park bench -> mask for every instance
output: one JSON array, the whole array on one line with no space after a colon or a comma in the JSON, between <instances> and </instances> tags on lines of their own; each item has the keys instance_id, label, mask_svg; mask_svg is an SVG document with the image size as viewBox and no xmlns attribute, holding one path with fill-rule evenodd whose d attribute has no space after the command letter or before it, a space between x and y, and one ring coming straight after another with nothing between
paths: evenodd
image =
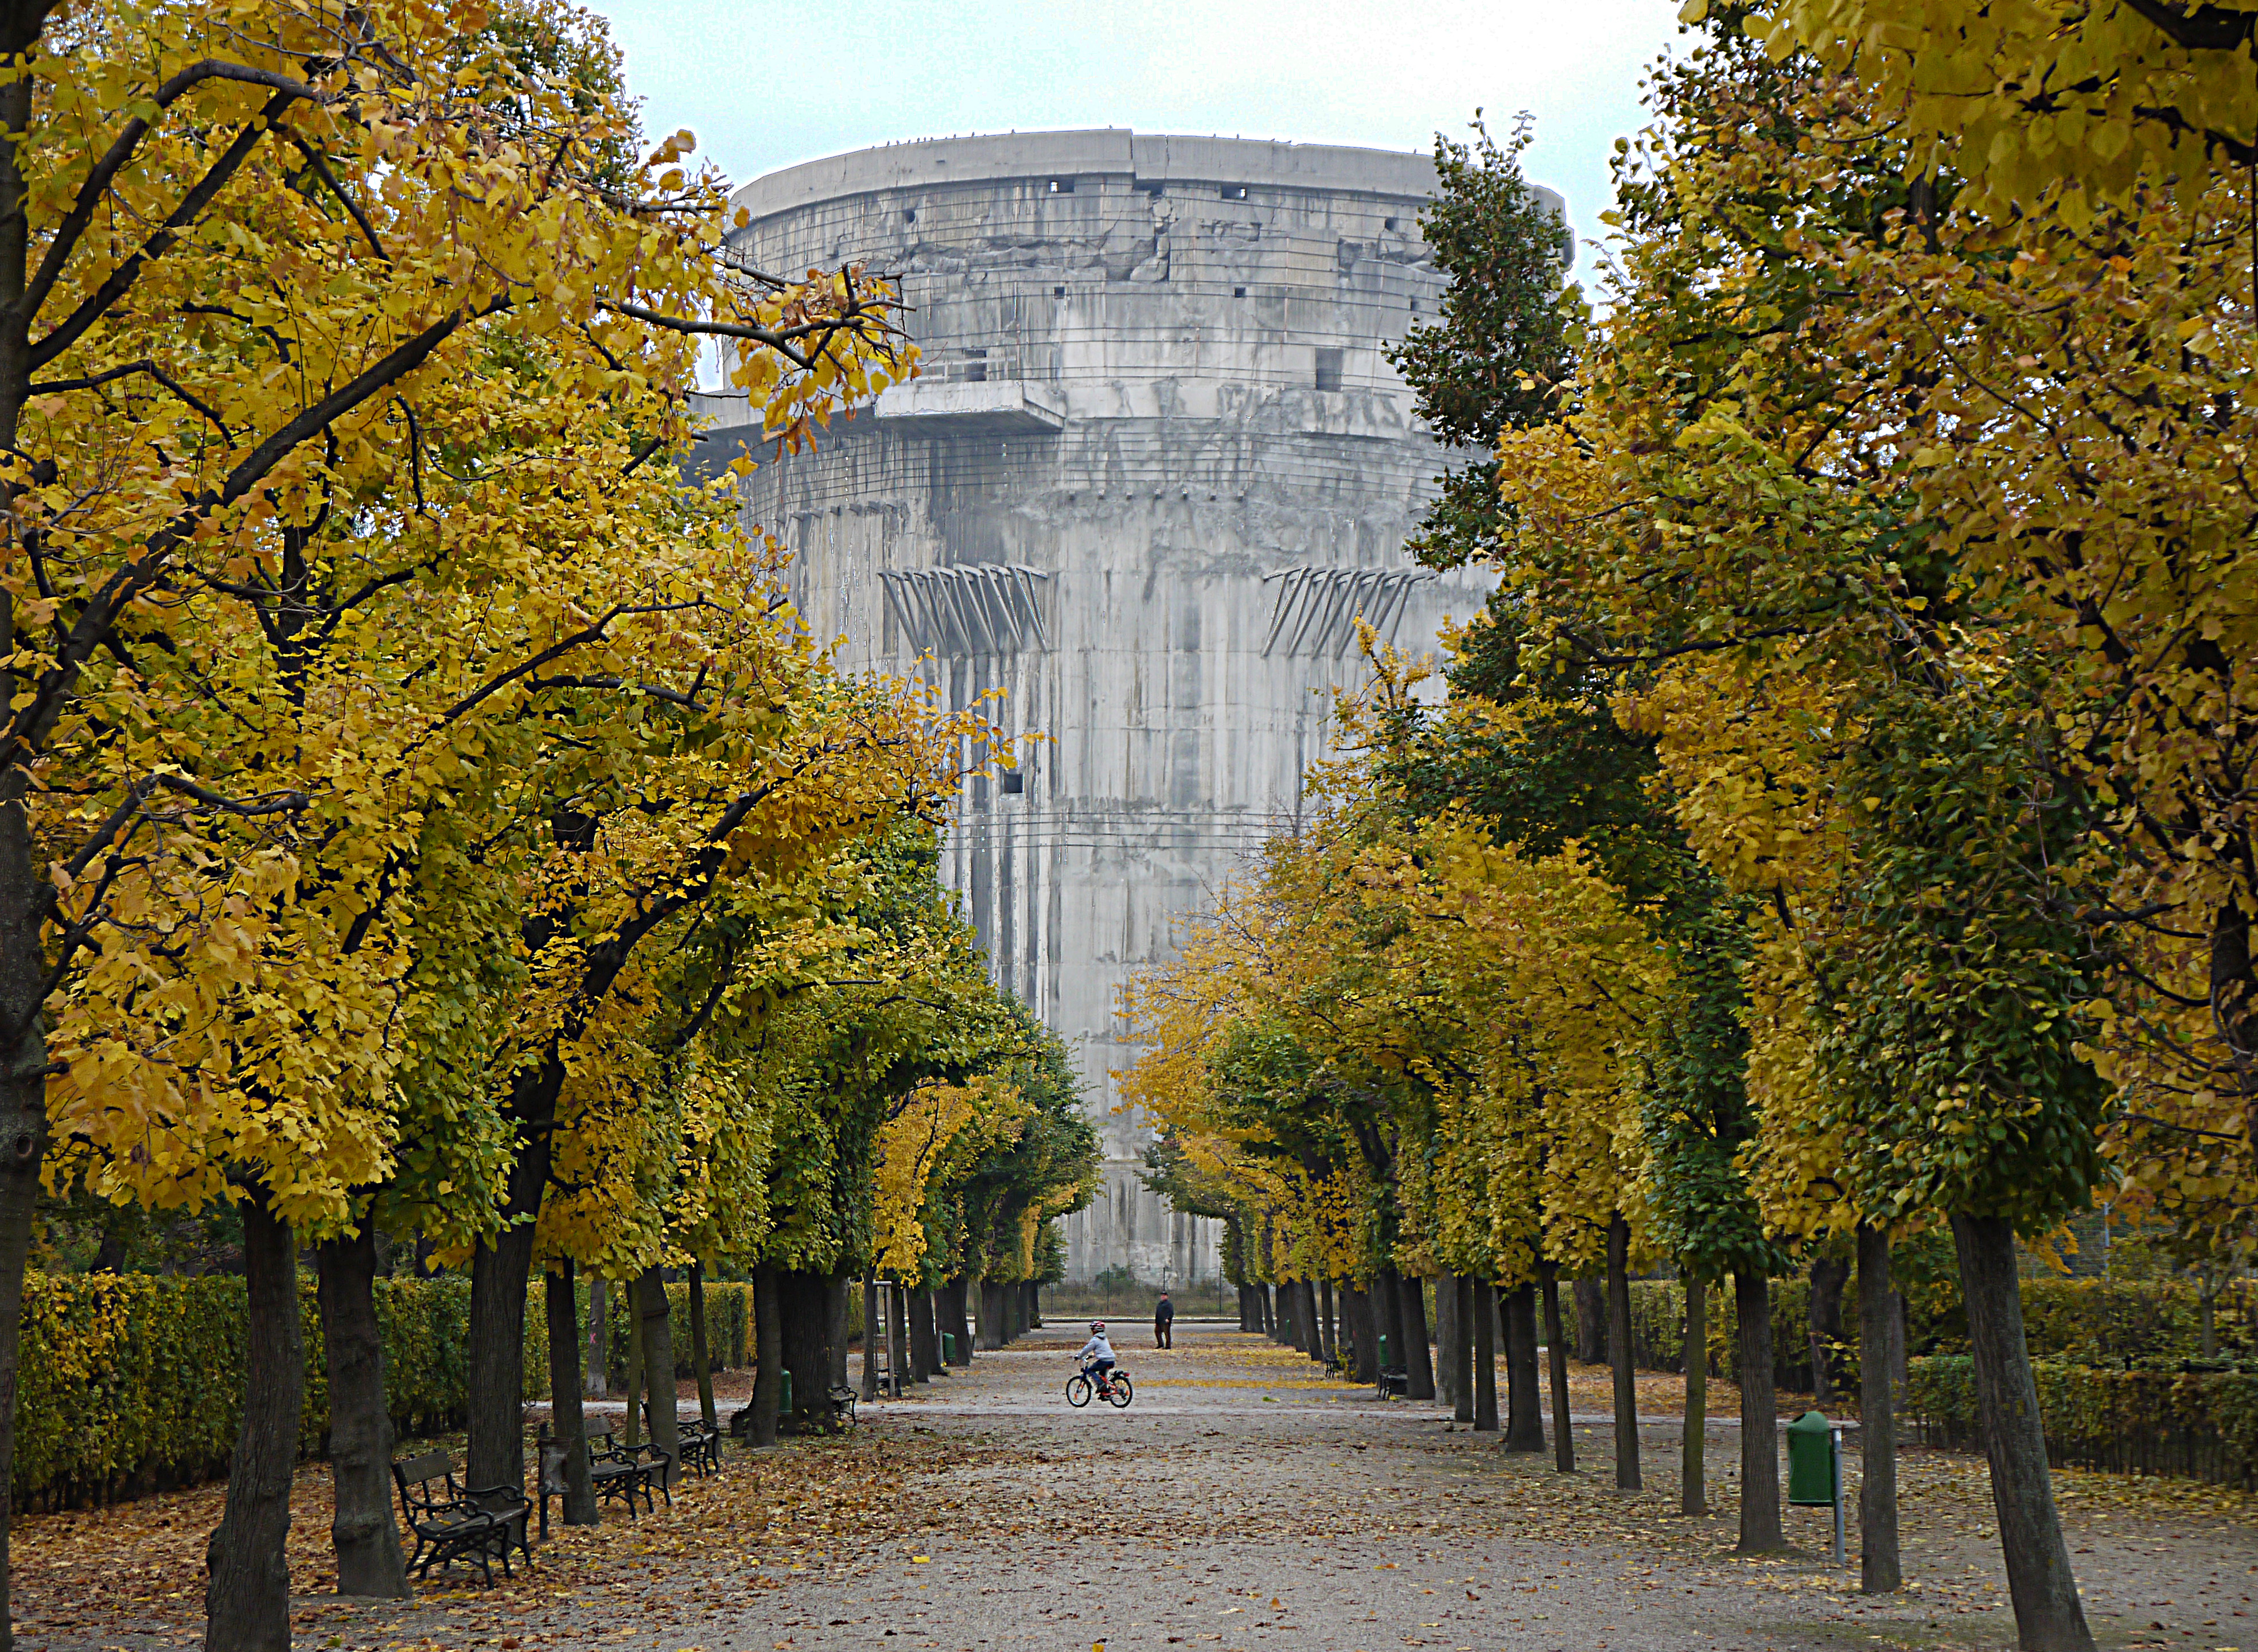
<instances>
[{"instance_id":1,"label":"park bench","mask_svg":"<svg viewBox=\"0 0 2258 1652\"><path fill-rule=\"evenodd\" d=\"M456 1480L449 1452L439 1450L390 1464L400 1491L405 1521L416 1543L408 1570L422 1578L435 1565L444 1570L458 1558L476 1558L486 1585L491 1586L491 1561L499 1557L507 1578L511 1575L509 1552L515 1547L532 1560L525 1528L529 1504L521 1486L464 1487Z\"/></svg>"},{"instance_id":2,"label":"park bench","mask_svg":"<svg viewBox=\"0 0 2258 1652\"><path fill-rule=\"evenodd\" d=\"M1378 1386L1382 1397L1401 1397L1408 1394L1408 1371L1404 1366L1392 1366L1381 1369L1378 1377Z\"/></svg>"},{"instance_id":3,"label":"park bench","mask_svg":"<svg viewBox=\"0 0 2258 1652\"><path fill-rule=\"evenodd\" d=\"M828 1389L828 1400L834 1424L852 1428L856 1421L856 1391L851 1387L841 1386Z\"/></svg>"},{"instance_id":4,"label":"park bench","mask_svg":"<svg viewBox=\"0 0 2258 1652\"><path fill-rule=\"evenodd\" d=\"M1330 1379L1338 1379L1343 1377L1345 1373L1344 1363L1338 1355L1328 1355L1324 1361L1324 1376Z\"/></svg>"},{"instance_id":5,"label":"park bench","mask_svg":"<svg viewBox=\"0 0 2258 1652\"><path fill-rule=\"evenodd\" d=\"M721 1434L718 1429L706 1423L701 1414L686 1418L678 1416L676 1421L678 1446L682 1466L702 1476L719 1470L721 1464ZM650 1434L657 1436L655 1414L648 1400L644 1401L644 1414Z\"/></svg>"},{"instance_id":6,"label":"park bench","mask_svg":"<svg viewBox=\"0 0 2258 1652\"><path fill-rule=\"evenodd\" d=\"M612 1432L601 1432L588 1436L592 1479L598 1500L624 1499L629 1514L634 1515L636 1493L642 1492L646 1512L655 1512L654 1487L664 1495L671 1509L671 1498L666 1469L670 1460L665 1452L647 1440L632 1446L617 1443Z\"/></svg>"}]
</instances>

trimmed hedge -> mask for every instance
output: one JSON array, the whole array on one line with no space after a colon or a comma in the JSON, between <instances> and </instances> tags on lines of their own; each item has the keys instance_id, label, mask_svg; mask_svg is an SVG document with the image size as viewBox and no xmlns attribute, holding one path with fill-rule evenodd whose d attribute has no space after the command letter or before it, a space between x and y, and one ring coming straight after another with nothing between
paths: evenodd
<instances>
[{"instance_id":1,"label":"trimmed hedge","mask_svg":"<svg viewBox=\"0 0 2258 1652\"><path fill-rule=\"evenodd\" d=\"M2057 1359L2034 1360L2034 1374L2050 1460L2056 1465L2076 1465L2121 1472L2176 1476L2258 1490L2258 1371L2127 1365L2113 1368ZM1965 1355L1919 1358L1909 1360L1907 1412L1914 1419L1924 1443L1959 1450L1981 1446L1971 1360Z\"/></svg>"},{"instance_id":2,"label":"trimmed hedge","mask_svg":"<svg viewBox=\"0 0 2258 1652\"><path fill-rule=\"evenodd\" d=\"M224 1471L238 1429L247 1340L245 1288L240 1277L32 1273L26 1275L20 1351L15 1488L18 1507L82 1507L193 1482ZM387 1394L394 1427L403 1439L460 1427L466 1406L469 1281L457 1276L376 1280L375 1306L386 1347ZM323 1453L328 1423L325 1363L313 1279L304 1276L300 1287L308 1378L300 1449L309 1457ZM708 1346L717 1368L743 1367L750 1360L750 1287L707 1284ZM524 1348L524 1390L528 1399L549 1398L544 1287L537 1280L529 1294ZM691 1374L687 1285L668 1287L680 1375ZM612 1313L614 1348L624 1354L625 1313Z\"/></svg>"},{"instance_id":3,"label":"trimmed hedge","mask_svg":"<svg viewBox=\"0 0 2258 1652\"><path fill-rule=\"evenodd\" d=\"M2037 1276L2020 1281L2027 1343L2033 1358L2087 1363L2186 1361L2200 1352L2200 1305L2195 1287L2182 1281ZM1639 1280L1630 1286L1634 1363L1644 1370L1683 1371L1684 1287L1676 1280ZM1807 1326L1809 1285L1805 1278L1772 1282L1776 1379L1782 1387L1808 1391L1812 1386ZM2220 1294L2214 1313L2216 1340L2222 1356L2258 1354L2258 1287L2239 1281ZM1737 1378L1736 1311L1730 1292L1712 1287L1709 1301L1710 1371L1727 1379ZM1964 1329L1917 1321L1908 1327L1911 1347L1941 1355L1965 1353ZM1843 1315L1847 1344L1842 1365L1847 1380L1855 1379L1857 1336L1856 1278L1846 1287ZM1573 1343L1576 1338L1573 1293L1561 1289L1563 1322Z\"/></svg>"}]
</instances>

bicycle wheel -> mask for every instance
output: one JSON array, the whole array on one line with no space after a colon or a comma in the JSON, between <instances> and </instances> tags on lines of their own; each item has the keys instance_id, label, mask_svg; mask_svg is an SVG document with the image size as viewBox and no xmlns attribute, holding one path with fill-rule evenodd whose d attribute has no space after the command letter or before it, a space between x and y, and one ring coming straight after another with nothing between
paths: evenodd
<instances>
[{"instance_id":1,"label":"bicycle wheel","mask_svg":"<svg viewBox=\"0 0 2258 1652\"><path fill-rule=\"evenodd\" d=\"M1085 1407L1090 1403L1093 1390L1090 1378L1079 1373L1067 1380L1066 1397L1070 1406L1078 1408Z\"/></svg>"},{"instance_id":2,"label":"bicycle wheel","mask_svg":"<svg viewBox=\"0 0 2258 1652\"><path fill-rule=\"evenodd\" d=\"M1111 1379L1109 1399L1117 1408L1125 1408L1129 1406L1134 1394L1129 1377L1117 1372Z\"/></svg>"}]
</instances>

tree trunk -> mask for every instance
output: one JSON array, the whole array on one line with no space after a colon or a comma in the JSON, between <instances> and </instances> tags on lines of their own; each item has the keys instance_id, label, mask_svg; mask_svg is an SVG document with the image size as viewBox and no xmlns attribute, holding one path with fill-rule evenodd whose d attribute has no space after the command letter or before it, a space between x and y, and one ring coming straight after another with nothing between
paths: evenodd
<instances>
[{"instance_id":1,"label":"tree trunk","mask_svg":"<svg viewBox=\"0 0 2258 1652\"><path fill-rule=\"evenodd\" d=\"M784 1371L783 1324L778 1297L778 1271L772 1264L760 1263L754 1270L755 1347L756 1373L749 1429L752 1445L757 1449L775 1446L778 1438ZM866 1329L866 1359L870 1344L869 1333Z\"/></svg>"},{"instance_id":2,"label":"tree trunk","mask_svg":"<svg viewBox=\"0 0 2258 1652\"><path fill-rule=\"evenodd\" d=\"M1248 1287L1243 1282L1235 1286L1239 1314L1239 1330L1243 1333L1250 1329L1251 1297Z\"/></svg>"},{"instance_id":3,"label":"tree trunk","mask_svg":"<svg viewBox=\"0 0 2258 1652\"><path fill-rule=\"evenodd\" d=\"M1860 1496L1861 1589L1868 1594L1896 1592L1902 1583L1896 1489L1897 1460L1894 1396L1887 1356L1896 1308L1887 1230L1861 1223L1857 1234L1859 1293L1861 1406L1863 1471Z\"/></svg>"},{"instance_id":4,"label":"tree trunk","mask_svg":"<svg viewBox=\"0 0 2258 1652\"><path fill-rule=\"evenodd\" d=\"M1604 1280L1580 1278L1573 1282L1573 1296L1577 1310L1577 1335L1575 1357L1580 1363L1594 1365L1608 1363L1608 1328L1610 1310Z\"/></svg>"},{"instance_id":5,"label":"tree trunk","mask_svg":"<svg viewBox=\"0 0 2258 1652\"><path fill-rule=\"evenodd\" d=\"M678 1485L680 1449L678 1425L676 1366L664 1271L659 1266L647 1267L636 1283L636 1300L643 1324L643 1368L649 1392L651 1443L667 1457L666 1485Z\"/></svg>"},{"instance_id":6,"label":"tree trunk","mask_svg":"<svg viewBox=\"0 0 2258 1652\"><path fill-rule=\"evenodd\" d=\"M589 1321L586 1337L584 1394L586 1398L601 1400L608 1397L609 1313L607 1282L599 1274L589 1278Z\"/></svg>"},{"instance_id":7,"label":"tree trunk","mask_svg":"<svg viewBox=\"0 0 2258 1652\"><path fill-rule=\"evenodd\" d=\"M1317 1281L1313 1278L1305 1278L1300 1284L1300 1306L1308 1315L1309 1331L1307 1353L1313 1363L1322 1365L1326 1358L1324 1326Z\"/></svg>"},{"instance_id":8,"label":"tree trunk","mask_svg":"<svg viewBox=\"0 0 2258 1652\"><path fill-rule=\"evenodd\" d=\"M373 1222L365 1215L353 1237L326 1240L316 1247L317 1289L328 1384L329 1452L333 1471L335 1508L331 1528L339 1595L401 1599L409 1594L394 1514L390 1474L392 1433L387 1401L383 1345L373 1295L378 1253ZM567 1344L568 1362L576 1351Z\"/></svg>"},{"instance_id":9,"label":"tree trunk","mask_svg":"<svg viewBox=\"0 0 2258 1652\"><path fill-rule=\"evenodd\" d=\"M1402 1283L1400 1274L1392 1266L1381 1269L1371 1294L1377 1336L1383 1343L1381 1363L1383 1368L1401 1371L1409 1369L1402 1312Z\"/></svg>"},{"instance_id":10,"label":"tree trunk","mask_svg":"<svg viewBox=\"0 0 2258 1652\"><path fill-rule=\"evenodd\" d=\"M1353 1361L1350 1374L1354 1381L1365 1384L1376 1383L1379 1365L1374 1311L1370 1293L1350 1283L1344 1286L1342 1298L1353 1349Z\"/></svg>"},{"instance_id":11,"label":"tree trunk","mask_svg":"<svg viewBox=\"0 0 2258 1652\"><path fill-rule=\"evenodd\" d=\"M704 1425L710 1429L718 1428L718 1422L711 1371L702 1262L692 1260L688 1273L689 1316L692 1342L692 1360Z\"/></svg>"},{"instance_id":12,"label":"tree trunk","mask_svg":"<svg viewBox=\"0 0 2258 1652\"><path fill-rule=\"evenodd\" d=\"M909 1372L908 1336L905 1294L898 1280L884 1294L884 1312L887 1322L888 1351L888 1390L893 1397L899 1398L912 1381Z\"/></svg>"},{"instance_id":13,"label":"tree trunk","mask_svg":"<svg viewBox=\"0 0 2258 1652\"><path fill-rule=\"evenodd\" d=\"M828 1390L848 1386L848 1317L849 1294L852 1281L849 1275L838 1274L828 1277L825 1298L825 1347L827 1385L826 1403L828 1407Z\"/></svg>"},{"instance_id":14,"label":"tree trunk","mask_svg":"<svg viewBox=\"0 0 2258 1652\"><path fill-rule=\"evenodd\" d=\"M1543 1452L1544 1444L1537 1352L1535 1287L1525 1281L1502 1295L1508 1368L1508 1404L1503 1449L1509 1451Z\"/></svg>"},{"instance_id":15,"label":"tree trunk","mask_svg":"<svg viewBox=\"0 0 2258 1652\"><path fill-rule=\"evenodd\" d=\"M930 1295L923 1291L905 1291L910 1343L908 1373L914 1383L924 1384L940 1369L935 1327Z\"/></svg>"},{"instance_id":16,"label":"tree trunk","mask_svg":"<svg viewBox=\"0 0 2258 1652\"><path fill-rule=\"evenodd\" d=\"M1619 1489L1636 1491L1643 1488L1634 1369L1632 1364L1628 1269L1630 1235L1627 1221L1618 1213L1612 1216L1608 1229L1607 1258L1608 1354L1612 1377L1616 1481Z\"/></svg>"},{"instance_id":17,"label":"tree trunk","mask_svg":"<svg viewBox=\"0 0 2258 1652\"><path fill-rule=\"evenodd\" d=\"M563 1501L563 1524L592 1526L600 1521L587 1451L585 1415L579 1390L581 1344L578 1326L573 1263L567 1257L557 1270L545 1274L545 1308L549 1344L552 1436L563 1448L565 1488ZM388 1519L390 1487L385 1488Z\"/></svg>"},{"instance_id":18,"label":"tree trunk","mask_svg":"<svg viewBox=\"0 0 2258 1652\"><path fill-rule=\"evenodd\" d=\"M1463 1421L1471 1422L1471 1393L1462 1393L1459 1382L1459 1294L1457 1276L1445 1273L1437 1280L1434 1322L1437 1399L1453 1407L1455 1422L1457 1408L1463 1403L1467 1413Z\"/></svg>"},{"instance_id":19,"label":"tree trunk","mask_svg":"<svg viewBox=\"0 0 2258 1652\"><path fill-rule=\"evenodd\" d=\"M792 1376L792 1400L791 1414L781 1426L795 1435L819 1433L828 1429L829 1416L826 1341L826 1276L796 1270L778 1270L777 1287L782 1336L781 1364Z\"/></svg>"},{"instance_id":20,"label":"tree trunk","mask_svg":"<svg viewBox=\"0 0 2258 1652\"><path fill-rule=\"evenodd\" d=\"M1337 1294L1331 1276L1322 1276L1318 1283L1319 1301L1319 1320L1323 1358L1327 1364L1338 1365L1339 1358L1339 1344L1336 1326Z\"/></svg>"},{"instance_id":21,"label":"tree trunk","mask_svg":"<svg viewBox=\"0 0 2258 1652\"><path fill-rule=\"evenodd\" d=\"M1026 1324L1032 1329L1039 1329L1043 1327L1040 1299L1040 1281L1030 1280L1026 1284Z\"/></svg>"},{"instance_id":22,"label":"tree trunk","mask_svg":"<svg viewBox=\"0 0 2258 1652\"><path fill-rule=\"evenodd\" d=\"M1706 1399L1708 1375L1707 1281L1681 1274L1685 1300L1684 1362L1686 1384L1683 1427L1681 1432L1681 1514L1690 1517L1706 1515Z\"/></svg>"},{"instance_id":23,"label":"tree trunk","mask_svg":"<svg viewBox=\"0 0 2258 1652\"><path fill-rule=\"evenodd\" d=\"M1488 1281L1478 1281L1470 1276L1459 1276L1453 1281L1456 1327L1452 1373L1457 1397L1454 1401L1454 1421L1473 1424L1476 1419L1475 1323L1479 1305L1494 1289Z\"/></svg>"},{"instance_id":24,"label":"tree trunk","mask_svg":"<svg viewBox=\"0 0 2258 1652\"><path fill-rule=\"evenodd\" d=\"M966 1307L967 1282L963 1275L960 1274L948 1280L945 1299L948 1320L947 1329L954 1339L955 1365L969 1367L972 1363L972 1344L968 1324Z\"/></svg>"},{"instance_id":25,"label":"tree trunk","mask_svg":"<svg viewBox=\"0 0 2258 1652\"><path fill-rule=\"evenodd\" d=\"M473 1254L469 1333L467 1484L479 1486L522 1486L525 1478L522 1379L524 1320L536 1223L550 1166L550 1132L542 1130L521 1138L502 1216L522 1218L478 1245ZM520 1085L539 1084L539 1079L522 1076Z\"/></svg>"},{"instance_id":26,"label":"tree trunk","mask_svg":"<svg viewBox=\"0 0 2258 1652\"><path fill-rule=\"evenodd\" d=\"M267 1209L264 1190L255 1188L241 1202L248 1315L247 1360L239 1433L231 1462L224 1516L208 1547L207 1647L236 1652L289 1652L291 1642L287 1536L290 1521L289 1492L299 1445L305 1373L295 1250L291 1227Z\"/></svg>"},{"instance_id":27,"label":"tree trunk","mask_svg":"<svg viewBox=\"0 0 2258 1652\"><path fill-rule=\"evenodd\" d=\"M1407 1399L1431 1401L1437 1398L1431 1350L1429 1337L1423 1280L1416 1276L1400 1275L1400 1293L1406 1356Z\"/></svg>"},{"instance_id":28,"label":"tree trunk","mask_svg":"<svg viewBox=\"0 0 2258 1652\"><path fill-rule=\"evenodd\" d=\"M642 1443L645 1365L643 1325L633 1280L622 1283L623 1308L627 1331L624 1442L630 1449Z\"/></svg>"},{"instance_id":29,"label":"tree trunk","mask_svg":"<svg viewBox=\"0 0 2258 1652\"><path fill-rule=\"evenodd\" d=\"M1979 1416L1982 1424L2006 1567L2022 1652L2088 1652L2092 1645L2053 1500L2048 1457L2022 1320L2013 1228L2005 1219L1956 1214L1951 1217L1967 1313Z\"/></svg>"},{"instance_id":30,"label":"tree trunk","mask_svg":"<svg viewBox=\"0 0 2258 1652\"><path fill-rule=\"evenodd\" d=\"M1560 1314L1556 1267L1551 1263L1540 1263L1540 1288L1543 1303L1553 1404L1556 1468L1559 1472L1575 1472L1567 1364L1569 1351Z\"/></svg>"},{"instance_id":31,"label":"tree trunk","mask_svg":"<svg viewBox=\"0 0 2258 1652\"><path fill-rule=\"evenodd\" d=\"M1267 1282L1258 1281L1256 1285L1257 1301L1260 1320L1260 1330L1275 1341L1277 1321L1269 1286Z\"/></svg>"},{"instance_id":32,"label":"tree trunk","mask_svg":"<svg viewBox=\"0 0 2258 1652\"><path fill-rule=\"evenodd\" d=\"M860 1397L863 1401L873 1401L878 1397L880 1363L878 1351L882 1336L874 1264L866 1273L863 1284L863 1376Z\"/></svg>"},{"instance_id":33,"label":"tree trunk","mask_svg":"<svg viewBox=\"0 0 2258 1652\"><path fill-rule=\"evenodd\" d=\"M1005 1287L1000 1281L983 1280L981 1284L981 1313L977 1333L980 1347L985 1351L996 1351L1004 1348Z\"/></svg>"},{"instance_id":34,"label":"tree trunk","mask_svg":"<svg viewBox=\"0 0 2258 1652\"><path fill-rule=\"evenodd\" d=\"M1850 1273L1850 1262L1846 1258L1823 1257L1814 1262L1809 1273L1810 1286L1807 1316L1814 1402L1821 1409L1835 1398L1835 1350L1843 1343L1843 1300Z\"/></svg>"},{"instance_id":35,"label":"tree trunk","mask_svg":"<svg viewBox=\"0 0 2258 1652\"><path fill-rule=\"evenodd\" d=\"M1488 1310L1486 1298L1495 1294L1495 1287L1488 1280L1473 1281L1472 1316L1473 1320L1472 1377L1474 1398L1473 1427L1477 1432L1496 1432L1499 1429L1499 1412L1495 1377L1497 1317Z\"/></svg>"},{"instance_id":36,"label":"tree trunk","mask_svg":"<svg viewBox=\"0 0 2258 1652\"><path fill-rule=\"evenodd\" d=\"M1770 1282L1761 1273L1743 1272L1733 1276L1737 1320L1741 1431L1741 1477L1739 1554L1768 1553L1786 1547L1781 1523L1777 1400L1775 1393Z\"/></svg>"}]
</instances>

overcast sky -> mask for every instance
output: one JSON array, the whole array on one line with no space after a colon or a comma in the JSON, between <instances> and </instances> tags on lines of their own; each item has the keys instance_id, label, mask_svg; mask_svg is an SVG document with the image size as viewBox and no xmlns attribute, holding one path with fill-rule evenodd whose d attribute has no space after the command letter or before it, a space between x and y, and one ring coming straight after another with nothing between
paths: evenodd
<instances>
[{"instance_id":1,"label":"overcast sky","mask_svg":"<svg viewBox=\"0 0 2258 1652\"><path fill-rule=\"evenodd\" d=\"M1643 125L1637 86L1646 65L1676 36L1677 0L1323 0L1293 5L1240 0L919 0L881 6L847 0L593 0L612 24L653 134L687 126L736 182L799 161L889 141L976 132L1104 126L1430 151L1438 130L1460 135L1479 106L1500 133L1525 109L1537 123L1528 174L1565 194L1579 235L1598 235L1614 139Z\"/></svg>"}]
</instances>

